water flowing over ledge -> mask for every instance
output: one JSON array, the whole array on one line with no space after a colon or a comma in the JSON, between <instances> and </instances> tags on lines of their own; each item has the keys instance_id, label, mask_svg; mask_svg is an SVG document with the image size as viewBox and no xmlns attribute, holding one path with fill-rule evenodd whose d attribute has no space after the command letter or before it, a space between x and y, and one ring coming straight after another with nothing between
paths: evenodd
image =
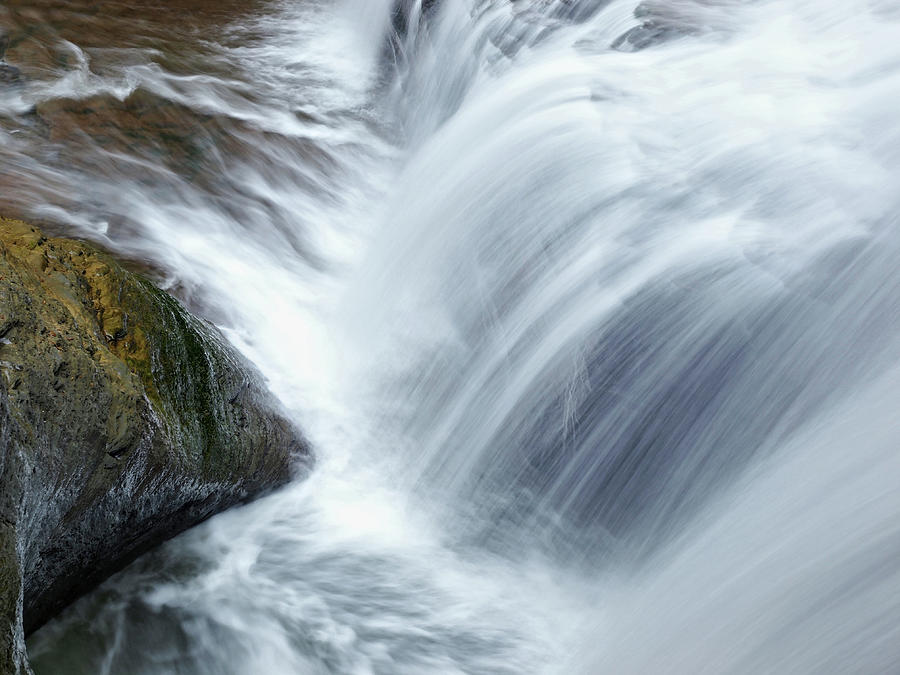
<instances>
[{"instance_id":1,"label":"water flowing over ledge","mask_svg":"<svg viewBox=\"0 0 900 675\"><path fill-rule=\"evenodd\" d=\"M12 1L0 18L13 27L7 59L26 79L0 101L0 191L13 208L151 266L164 284L216 323L257 366L318 447L323 462L309 481L254 505L219 517L138 562L35 636L29 645L37 672L132 673L459 672L888 672L898 667L898 511L895 403L898 399L900 123L893 111L900 96L900 15L885 0L482 1L438 2L262 2L207 17L205 4L187 2L181 22L154 8L119 16L58 9L48 0L29 13Z\"/></svg>"}]
</instances>

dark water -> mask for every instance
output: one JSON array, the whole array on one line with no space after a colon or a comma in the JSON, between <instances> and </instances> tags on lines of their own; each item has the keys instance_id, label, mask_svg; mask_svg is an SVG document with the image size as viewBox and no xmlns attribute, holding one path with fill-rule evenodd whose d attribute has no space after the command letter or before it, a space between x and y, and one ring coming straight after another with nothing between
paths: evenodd
<instances>
[{"instance_id":1,"label":"dark water","mask_svg":"<svg viewBox=\"0 0 900 675\"><path fill-rule=\"evenodd\" d=\"M0 96L0 193L5 211L100 242L143 267L218 325L259 367L317 444L321 466L309 481L208 522L142 559L32 636L28 646L36 673L625 673L892 672L900 667L900 501L896 488L900 275L897 271L900 156L900 14L889 1L583 0L436 3L336 0L328 2L6 3L0 21L11 37L7 58L25 78Z\"/></svg>"}]
</instances>

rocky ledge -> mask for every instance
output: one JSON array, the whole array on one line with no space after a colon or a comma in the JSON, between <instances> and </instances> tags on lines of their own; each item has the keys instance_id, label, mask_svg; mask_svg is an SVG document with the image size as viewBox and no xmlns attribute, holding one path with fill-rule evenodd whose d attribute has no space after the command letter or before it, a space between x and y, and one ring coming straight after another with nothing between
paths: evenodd
<instances>
[{"instance_id":1,"label":"rocky ledge","mask_svg":"<svg viewBox=\"0 0 900 675\"><path fill-rule=\"evenodd\" d=\"M23 638L70 602L151 547L215 513L281 484L310 464L308 446L267 393L257 373L228 345L214 327L190 315L181 304L140 275L127 271L106 254L83 242L50 238L26 223L0 219L0 675L28 672Z\"/></svg>"}]
</instances>

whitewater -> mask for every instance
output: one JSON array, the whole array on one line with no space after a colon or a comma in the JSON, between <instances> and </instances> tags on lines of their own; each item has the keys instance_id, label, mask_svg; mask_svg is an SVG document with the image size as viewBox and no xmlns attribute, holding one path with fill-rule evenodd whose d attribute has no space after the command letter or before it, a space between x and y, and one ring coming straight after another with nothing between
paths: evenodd
<instances>
[{"instance_id":1,"label":"whitewater","mask_svg":"<svg viewBox=\"0 0 900 675\"><path fill-rule=\"evenodd\" d=\"M0 160L20 177L11 201L31 218L90 239L141 265L196 312L212 320L259 369L315 447L317 466L307 479L200 525L141 558L28 638L29 657L37 675L496 673L887 673L900 671L900 248L900 8L890 0L277 0L257 3L205 32L141 22L121 45L84 45L58 25L42 38L67 57L0 100ZM155 145L110 146L91 132L49 141L27 122L30 109L67 99L119 104L139 95L162 103L189 131L193 150L177 163Z\"/></svg>"}]
</instances>

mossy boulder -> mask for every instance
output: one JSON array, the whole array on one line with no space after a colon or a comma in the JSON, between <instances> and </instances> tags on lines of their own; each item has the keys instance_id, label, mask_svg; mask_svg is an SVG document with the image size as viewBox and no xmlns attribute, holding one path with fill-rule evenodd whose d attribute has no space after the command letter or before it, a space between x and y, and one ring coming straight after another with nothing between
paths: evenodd
<instances>
[{"instance_id":1,"label":"mossy boulder","mask_svg":"<svg viewBox=\"0 0 900 675\"><path fill-rule=\"evenodd\" d=\"M0 219L0 674L24 672L24 635L42 624L72 600L152 546L219 511L283 483L310 463L307 445L267 393L259 377L212 326L189 314L180 303L140 275L126 270L105 253L83 242L50 238L26 223Z\"/></svg>"}]
</instances>

